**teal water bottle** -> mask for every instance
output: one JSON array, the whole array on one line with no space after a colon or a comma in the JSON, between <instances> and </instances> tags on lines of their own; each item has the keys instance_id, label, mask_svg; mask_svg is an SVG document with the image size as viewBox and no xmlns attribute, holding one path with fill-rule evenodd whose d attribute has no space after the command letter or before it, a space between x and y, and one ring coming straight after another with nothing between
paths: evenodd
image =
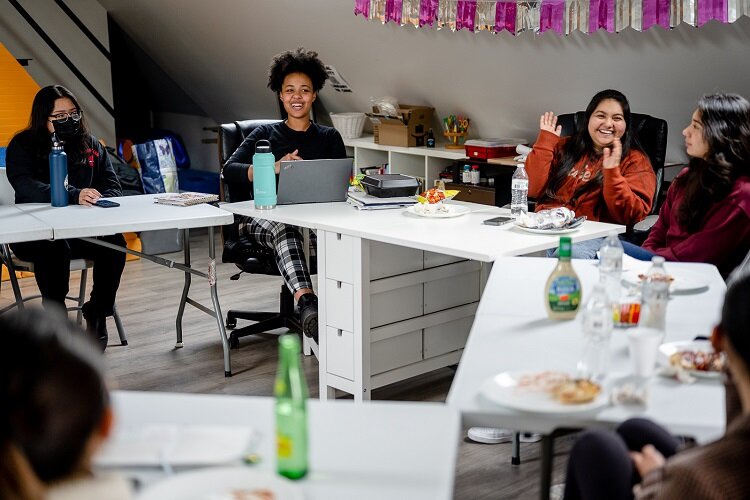
<instances>
[{"instance_id":1,"label":"teal water bottle","mask_svg":"<svg viewBox=\"0 0 750 500\"><path fill-rule=\"evenodd\" d=\"M49 156L50 180L50 191L51 205L54 207L63 207L68 205L67 176L67 156L63 148L62 142L58 140L54 133L52 136L52 147Z\"/></svg>"},{"instance_id":2,"label":"teal water bottle","mask_svg":"<svg viewBox=\"0 0 750 500\"><path fill-rule=\"evenodd\" d=\"M271 146L268 140L263 139L256 142L255 151L253 158L253 184L254 204L257 209L271 209L275 207L277 203L275 170L274 166L275 162L275 158L271 151Z\"/></svg>"},{"instance_id":3,"label":"teal water bottle","mask_svg":"<svg viewBox=\"0 0 750 500\"><path fill-rule=\"evenodd\" d=\"M279 337L279 364L274 386L277 451L277 470L279 474L291 479L300 479L308 473L308 437L306 403L308 395L306 380L301 365L300 358L301 344L298 336L294 334L289 334Z\"/></svg>"}]
</instances>

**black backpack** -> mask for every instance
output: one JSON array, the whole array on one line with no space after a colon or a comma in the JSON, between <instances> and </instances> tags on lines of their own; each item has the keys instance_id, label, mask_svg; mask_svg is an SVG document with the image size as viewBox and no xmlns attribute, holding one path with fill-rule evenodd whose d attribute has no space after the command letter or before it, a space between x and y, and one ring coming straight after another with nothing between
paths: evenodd
<instances>
[{"instance_id":1,"label":"black backpack","mask_svg":"<svg viewBox=\"0 0 750 500\"><path fill-rule=\"evenodd\" d=\"M105 147L116 174L119 180L122 190L124 196L145 194L139 171L134 167L126 162L119 156L114 148Z\"/></svg>"}]
</instances>

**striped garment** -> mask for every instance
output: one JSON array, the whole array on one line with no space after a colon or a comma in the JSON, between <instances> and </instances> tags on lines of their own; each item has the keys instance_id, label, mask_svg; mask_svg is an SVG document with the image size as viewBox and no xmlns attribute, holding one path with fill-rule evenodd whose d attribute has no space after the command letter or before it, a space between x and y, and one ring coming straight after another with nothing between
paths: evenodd
<instances>
[{"instance_id":1,"label":"striped garment","mask_svg":"<svg viewBox=\"0 0 750 500\"><path fill-rule=\"evenodd\" d=\"M249 217L241 217L239 224L239 234L253 244L273 250L276 262L282 277L292 294L303 288L313 289L312 281L305 257L302 230L298 227L261 219L257 219ZM310 238L310 257L311 261L316 258L316 241L315 236L311 231Z\"/></svg>"}]
</instances>

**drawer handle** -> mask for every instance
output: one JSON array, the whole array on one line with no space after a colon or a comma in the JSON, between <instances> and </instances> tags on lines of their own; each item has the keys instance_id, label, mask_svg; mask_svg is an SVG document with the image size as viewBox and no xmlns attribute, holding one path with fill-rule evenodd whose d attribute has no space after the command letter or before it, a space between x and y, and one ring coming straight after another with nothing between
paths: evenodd
<instances>
[{"instance_id":1,"label":"drawer handle","mask_svg":"<svg viewBox=\"0 0 750 500\"><path fill-rule=\"evenodd\" d=\"M341 233L337 233L336 236L338 241L339 239L339 242L342 238L342 234Z\"/></svg>"},{"instance_id":2,"label":"drawer handle","mask_svg":"<svg viewBox=\"0 0 750 500\"><path fill-rule=\"evenodd\" d=\"M337 288L340 289L341 289L342 285L342 281L338 281L336 282L337 284Z\"/></svg>"},{"instance_id":3,"label":"drawer handle","mask_svg":"<svg viewBox=\"0 0 750 500\"><path fill-rule=\"evenodd\" d=\"M337 330L337 334L340 338L343 334L343 330L342 329L339 329Z\"/></svg>"}]
</instances>

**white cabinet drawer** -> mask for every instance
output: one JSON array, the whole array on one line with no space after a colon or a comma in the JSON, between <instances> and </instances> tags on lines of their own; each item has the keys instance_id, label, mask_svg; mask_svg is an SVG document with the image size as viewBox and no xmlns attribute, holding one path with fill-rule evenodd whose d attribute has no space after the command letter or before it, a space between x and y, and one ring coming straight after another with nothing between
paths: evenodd
<instances>
[{"instance_id":1,"label":"white cabinet drawer","mask_svg":"<svg viewBox=\"0 0 750 500\"><path fill-rule=\"evenodd\" d=\"M354 380L354 345L353 332L329 327L326 327L325 331L326 339L326 363L328 373L350 380Z\"/></svg>"},{"instance_id":2,"label":"white cabinet drawer","mask_svg":"<svg viewBox=\"0 0 750 500\"><path fill-rule=\"evenodd\" d=\"M371 242L370 247L370 278L374 280L421 270L423 266L423 251L379 242Z\"/></svg>"},{"instance_id":3,"label":"white cabinet drawer","mask_svg":"<svg viewBox=\"0 0 750 500\"><path fill-rule=\"evenodd\" d=\"M328 279L325 281L326 291L326 326L345 330L349 331L353 331L353 287L351 284L335 280Z\"/></svg>"},{"instance_id":4,"label":"white cabinet drawer","mask_svg":"<svg viewBox=\"0 0 750 500\"><path fill-rule=\"evenodd\" d=\"M453 263L465 260L465 259L448 255L425 251L424 254L424 268L426 269L434 267Z\"/></svg>"},{"instance_id":5,"label":"white cabinet drawer","mask_svg":"<svg viewBox=\"0 0 750 500\"><path fill-rule=\"evenodd\" d=\"M412 285L385 291L371 295L371 326L372 328L423 315L423 285L419 283Z\"/></svg>"},{"instance_id":6,"label":"white cabinet drawer","mask_svg":"<svg viewBox=\"0 0 750 500\"><path fill-rule=\"evenodd\" d=\"M464 274L457 275L435 280L425 283L424 300L424 310L425 314L434 312L478 301L480 294L480 273L478 269Z\"/></svg>"},{"instance_id":7,"label":"white cabinet drawer","mask_svg":"<svg viewBox=\"0 0 750 500\"><path fill-rule=\"evenodd\" d=\"M427 359L460 349L464 347L472 325L474 316L467 316L467 317L425 328L423 336L424 348L424 358Z\"/></svg>"},{"instance_id":8,"label":"white cabinet drawer","mask_svg":"<svg viewBox=\"0 0 750 500\"><path fill-rule=\"evenodd\" d=\"M422 360L422 329L408 333L378 341L371 344L371 370L372 374L376 374L411 364Z\"/></svg>"},{"instance_id":9,"label":"white cabinet drawer","mask_svg":"<svg viewBox=\"0 0 750 500\"><path fill-rule=\"evenodd\" d=\"M326 258L326 278L332 279L349 283L353 283L353 278L354 246L355 238L337 233L325 232Z\"/></svg>"}]
</instances>

